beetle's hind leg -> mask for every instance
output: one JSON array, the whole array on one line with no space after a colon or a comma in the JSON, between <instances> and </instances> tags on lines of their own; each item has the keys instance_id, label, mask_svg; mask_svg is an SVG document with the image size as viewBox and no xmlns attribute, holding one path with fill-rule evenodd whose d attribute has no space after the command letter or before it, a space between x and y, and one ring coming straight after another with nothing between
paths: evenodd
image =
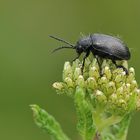
<instances>
[{"instance_id":1,"label":"beetle's hind leg","mask_svg":"<svg viewBox=\"0 0 140 140\"><path fill-rule=\"evenodd\" d=\"M125 67L121 65L117 65L116 62L117 61L112 60L113 64L114 63L117 68L122 68L126 73L126 75L128 75L128 71L126 67L125 69Z\"/></svg>"}]
</instances>

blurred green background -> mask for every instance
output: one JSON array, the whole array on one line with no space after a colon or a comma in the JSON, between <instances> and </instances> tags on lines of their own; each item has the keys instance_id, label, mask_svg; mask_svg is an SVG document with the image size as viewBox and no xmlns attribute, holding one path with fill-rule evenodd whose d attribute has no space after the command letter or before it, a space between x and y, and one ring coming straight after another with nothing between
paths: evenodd
<instances>
[{"instance_id":1,"label":"blurred green background","mask_svg":"<svg viewBox=\"0 0 140 140\"><path fill-rule=\"evenodd\" d=\"M140 1L136 0L89 0L36 0L0 0L0 86L0 140L43 140L50 139L47 134L43 132L34 124L31 111L28 105L36 103L45 109L51 114L55 116L57 120L61 123L64 130L73 140L78 138L75 126L76 122L75 112L72 99L62 96L58 96L52 88L52 83L56 81L61 81L61 77L64 61L70 60L76 56L76 53L72 50L63 50L54 54L49 53L54 48L62 44L49 38L48 35L55 35L74 43L80 37L80 33L86 34L98 32L115 35L119 35L128 45L131 49L132 57L129 62L129 66L133 66L136 71L136 77L139 84L140 82L140 71L139 73L140 65L140 54L139 56L140 48L139 46L140 42ZM140 140L140 113L136 113L132 120L129 131L128 140Z\"/></svg>"}]
</instances>

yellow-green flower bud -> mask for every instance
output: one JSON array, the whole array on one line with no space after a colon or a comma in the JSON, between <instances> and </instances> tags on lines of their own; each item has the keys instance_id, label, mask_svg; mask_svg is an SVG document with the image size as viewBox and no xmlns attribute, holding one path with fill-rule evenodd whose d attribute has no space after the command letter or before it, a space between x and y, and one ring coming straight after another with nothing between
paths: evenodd
<instances>
[{"instance_id":1,"label":"yellow-green flower bud","mask_svg":"<svg viewBox=\"0 0 140 140\"><path fill-rule=\"evenodd\" d=\"M124 110L126 110L127 106L126 102L124 101L126 100L120 99L119 99L117 103L117 106L123 109Z\"/></svg>"},{"instance_id":2,"label":"yellow-green flower bud","mask_svg":"<svg viewBox=\"0 0 140 140\"><path fill-rule=\"evenodd\" d=\"M131 83L132 80L135 80L135 71L133 67L132 66L129 70L129 74L126 81L127 83Z\"/></svg>"},{"instance_id":3,"label":"yellow-green flower bud","mask_svg":"<svg viewBox=\"0 0 140 140\"><path fill-rule=\"evenodd\" d=\"M55 82L54 84L53 82L53 87L58 90L62 90L64 88L64 84L61 82Z\"/></svg>"},{"instance_id":4,"label":"yellow-green flower bud","mask_svg":"<svg viewBox=\"0 0 140 140\"><path fill-rule=\"evenodd\" d=\"M81 69L79 68L75 68L73 77L75 81L76 80L78 79L78 78L81 74Z\"/></svg>"},{"instance_id":5,"label":"yellow-green flower bud","mask_svg":"<svg viewBox=\"0 0 140 140\"><path fill-rule=\"evenodd\" d=\"M100 104L101 105L105 105L107 103L107 99L103 92L102 92L98 90L95 92L95 98L97 101L97 105Z\"/></svg>"},{"instance_id":6,"label":"yellow-green flower bud","mask_svg":"<svg viewBox=\"0 0 140 140\"><path fill-rule=\"evenodd\" d=\"M70 87L74 87L74 84L71 78L70 77L66 77L64 80L65 83L66 81L67 86Z\"/></svg>"},{"instance_id":7,"label":"yellow-green flower bud","mask_svg":"<svg viewBox=\"0 0 140 140\"><path fill-rule=\"evenodd\" d=\"M107 88L108 79L104 76L102 77L98 80L99 87L100 85L100 91L101 89L103 93L104 92L106 94L107 90L106 86Z\"/></svg>"},{"instance_id":8,"label":"yellow-green flower bud","mask_svg":"<svg viewBox=\"0 0 140 140\"><path fill-rule=\"evenodd\" d=\"M123 99L124 94L123 89L124 91L123 86L122 86L116 90L117 97L120 98L122 97Z\"/></svg>"},{"instance_id":9,"label":"yellow-green flower bud","mask_svg":"<svg viewBox=\"0 0 140 140\"><path fill-rule=\"evenodd\" d=\"M109 79L110 80L112 75L110 70L108 66L107 65L104 69L104 73L108 80Z\"/></svg>"},{"instance_id":10,"label":"yellow-green flower bud","mask_svg":"<svg viewBox=\"0 0 140 140\"><path fill-rule=\"evenodd\" d=\"M130 87L131 89L132 90L138 87L136 80L132 80L131 83Z\"/></svg>"},{"instance_id":11,"label":"yellow-green flower bud","mask_svg":"<svg viewBox=\"0 0 140 140\"><path fill-rule=\"evenodd\" d=\"M82 88L85 87L85 83L84 78L81 74L76 81L76 85L82 87Z\"/></svg>"},{"instance_id":12,"label":"yellow-green flower bud","mask_svg":"<svg viewBox=\"0 0 140 140\"><path fill-rule=\"evenodd\" d=\"M81 64L79 59L76 59L74 62L73 60L72 69L74 72L75 68L80 68L79 64L80 65Z\"/></svg>"},{"instance_id":13,"label":"yellow-green flower bud","mask_svg":"<svg viewBox=\"0 0 140 140\"><path fill-rule=\"evenodd\" d=\"M107 84L108 80L104 75L103 77L101 77L98 81L98 82L100 85L105 84Z\"/></svg>"},{"instance_id":14,"label":"yellow-green flower bud","mask_svg":"<svg viewBox=\"0 0 140 140\"><path fill-rule=\"evenodd\" d=\"M123 72L121 72L117 75L115 79L116 85L118 87L123 86L121 85L125 82L126 74L124 70Z\"/></svg>"},{"instance_id":15,"label":"yellow-green flower bud","mask_svg":"<svg viewBox=\"0 0 140 140\"><path fill-rule=\"evenodd\" d=\"M107 91L106 94L107 96L112 94L116 92L116 89L115 84L112 80L111 82L107 83L106 87Z\"/></svg>"},{"instance_id":16,"label":"yellow-green flower bud","mask_svg":"<svg viewBox=\"0 0 140 140\"><path fill-rule=\"evenodd\" d=\"M112 103L116 103L117 99L118 98L116 93L113 93L109 98L109 102Z\"/></svg>"},{"instance_id":17,"label":"yellow-green flower bud","mask_svg":"<svg viewBox=\"0 0 140 140\"><path fill-rule=\"evenodd\" d=\"M94 66L90 68L89 71L89 77L93 77L97 80L100 76L99 71L95 66Z\"/></svg>"},{"instance_id":18,"label":"yellow-green flower bud","mask_svg":"<svg viewBox=\"0 0 140 140\"><path fill-rule=\"evenodd\" d=\"M97 88L97 84L95 78L93 77L89 77L87 80L87 88L94 90Z\"/></svg>"},{"instance_id":19,"label":"yellow-green flower bud","mask_svg":"<svg viewBox=\"0 0 140 140\"><path fill-rule=\"evenodd\" d=\"M72 68L70 64L70 62L65 62L63 72L63 80L68 77L70 77L72 80Z\"/></svg>"}]
</instances>

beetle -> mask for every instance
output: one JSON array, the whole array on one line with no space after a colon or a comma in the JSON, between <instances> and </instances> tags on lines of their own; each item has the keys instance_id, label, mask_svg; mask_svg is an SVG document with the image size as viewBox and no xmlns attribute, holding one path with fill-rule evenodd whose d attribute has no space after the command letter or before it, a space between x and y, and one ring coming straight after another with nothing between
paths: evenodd
<instances>
[{"instance_id":1,"label":"beetle","mask_svg":"<svg viewBox=\"0 0 140 140\"><path fill-rule=\"evenodd\" d=\"M94 33L96 34L91 34L87 36L81 38L77 41L76 45L74 45L62 39L53 36L49 36L52 38L62 42L68 45L69 46L62 46L55 49L52 51L54 52L64 48L75 49L78 55L76 55L78 56L71 61L74 61L79 58L82 53L84 52L85 54L83 58L82 68L82 72L83 72L84 64L85 64L85 60L89 55L91 53L94 55L97 60L98 66L99 64L100 71L101 73L101 65L99 59L99 58L108 59L112 60L112 61L118 69L119 68L123 68L124 72L125 70L126 74L128 74L128 70L123 66L121 65L117 65L116 61L119 60L129 60L131 56L129 49L125 43L121 40L119 38L104 34Z\"/></svg>"}]
</instances>

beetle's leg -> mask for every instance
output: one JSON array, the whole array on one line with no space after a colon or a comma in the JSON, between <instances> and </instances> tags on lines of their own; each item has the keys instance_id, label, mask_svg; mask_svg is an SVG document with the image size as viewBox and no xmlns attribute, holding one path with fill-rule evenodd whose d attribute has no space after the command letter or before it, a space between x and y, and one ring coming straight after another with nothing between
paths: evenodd
<instances>
[{"instance_id":1,"label":"beetle's leg","mask_svg":"<svg viewBox=\"0 0 140 140\"><path fill-rule=\"evenodd\" d=\"M85 62L85 59L89 56L90 52L90 51L89 49L86 53L86 54L83 59L82 68L81 69L83 75L84 66Z\"/></svg>"},{"instance_id":2,"label":"beetle's leg","mask_svg":"<svg viewBox=\"0 0 140 140\"><path fill-rule=\"evenodd\" d=\"M102 72L101 64L97 55L95 55L95 57L97 61L99 67L100 75L101 77L103 75Z\"/></svg>"},{"instance_id":3,"label":"beetle's leg","mask_svg":"<svg viewBox=\"0 0 140 140\"><path fill-rule=\"evenodd\" d=\"M117 68L122 68L126 73L126 75L128 75L128 71L125 67L121 65L117 65L116 62L117 61L112 60L112 61L115 65Z\"/></svg>"},{"instance_id":4,"label":"beetle's leg","mask_svg":"<svg viewBox=\"0 0 140 140\"><path fill-rule=\"evenodd\" d=\"M77 54L79 55L70 62L72 62L79 58L81 54Z\"/></svg>"}]
</instances>

